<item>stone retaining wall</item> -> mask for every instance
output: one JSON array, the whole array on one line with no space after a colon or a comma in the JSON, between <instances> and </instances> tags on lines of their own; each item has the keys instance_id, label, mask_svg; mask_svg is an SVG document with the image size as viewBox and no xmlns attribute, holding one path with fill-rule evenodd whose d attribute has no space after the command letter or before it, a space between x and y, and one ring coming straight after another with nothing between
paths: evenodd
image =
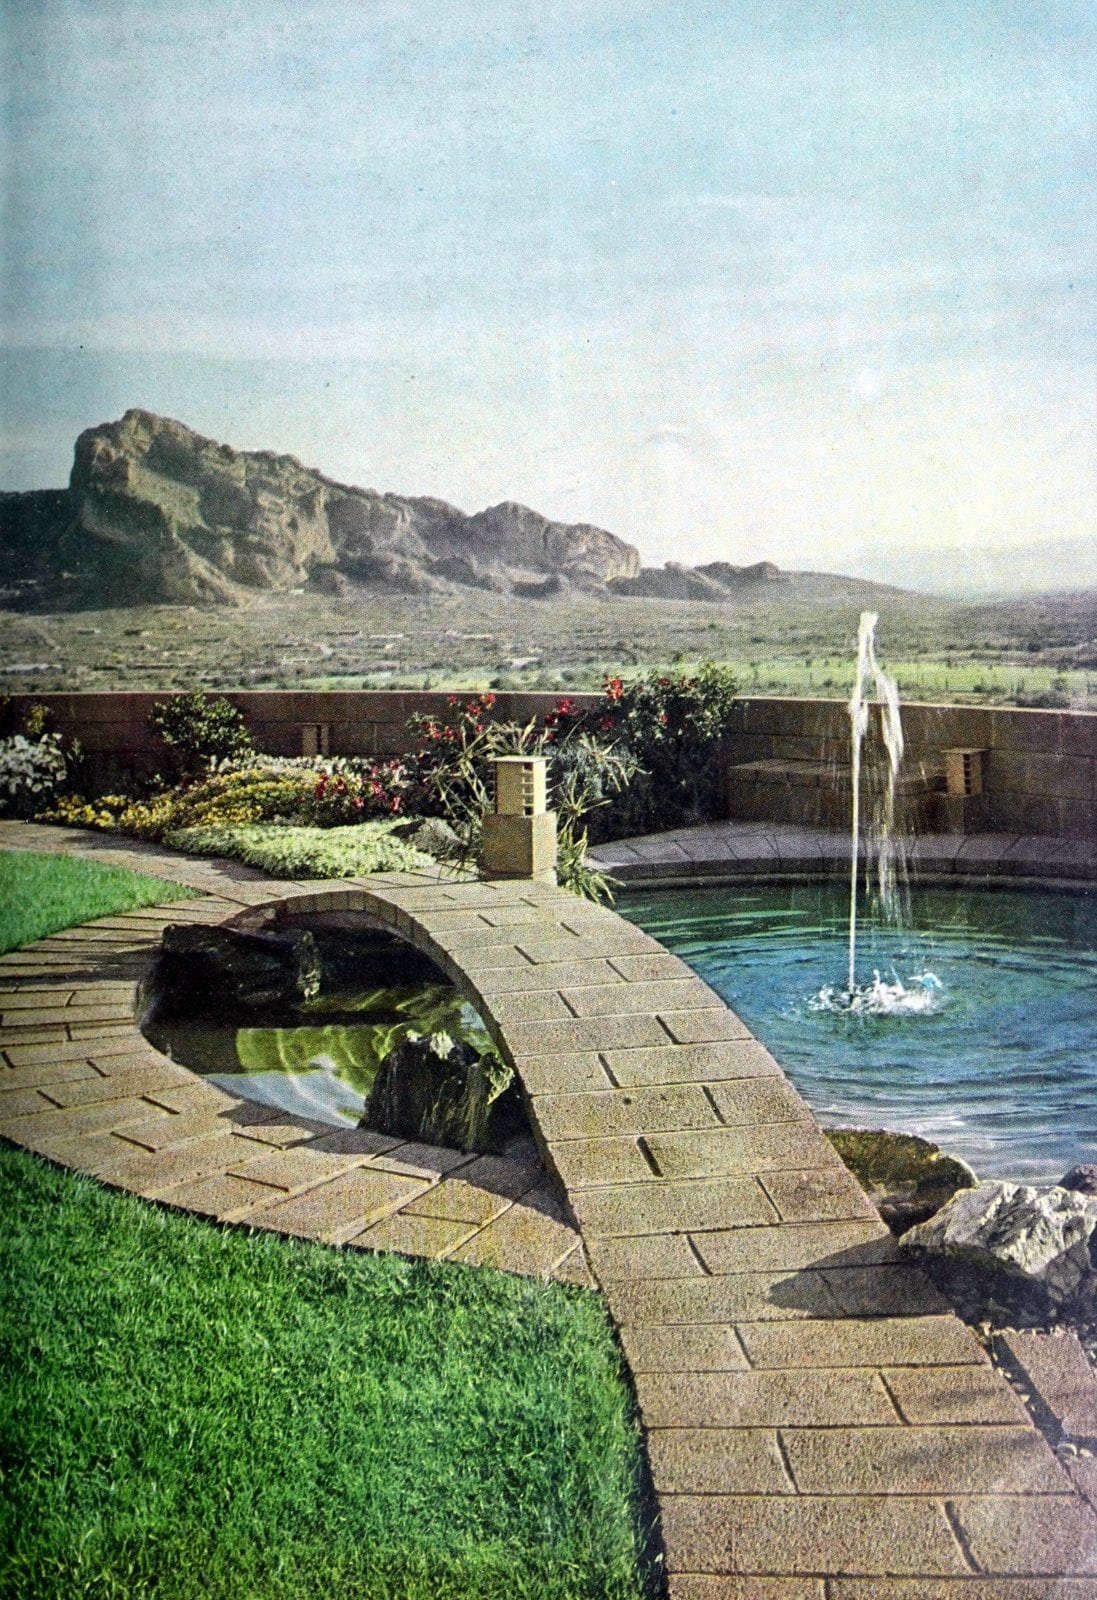
<instances>
[{"instance_id":1,"label":"stone retaining wall","mask_svg":"<svg viewBox=\"0 0 1097 1600\"><path fill-rule=\"evenodd\" d=\"M945 749L960 747L985 751L982 795L966 801L939 793L925 819L928 825L960 831L989 830L1083 838L1097 834L1097 714L910 704L903 708L908 773L922 775L927 793L943 788ZM729 814L779 822L827 822L826 817L807 815L793 787L776 767L817 764L815 787L841 787L842 770L848 763L848 717L842 701L761 698L740 700L732 714L726 754L729 768L776 762L767 775L755 772L752 790L740 780L729 785ZM408 748L407 721L412 715L445 711L447 692L355 691L333 692L245 691L225 695L243 711L257 747L272 753L392 756ZM162 692L56 694L12 697L17 712L36 702L48 705L58 728L81 741L100 786L128 773L150 773L164 762L164 751L148 722L150 711ZM542 693L499 693L495 712L501 719L523 723L545 716L559 697ZM579 704L593 703L593 695L576 695Z\"/></svg>"}]
</instances>

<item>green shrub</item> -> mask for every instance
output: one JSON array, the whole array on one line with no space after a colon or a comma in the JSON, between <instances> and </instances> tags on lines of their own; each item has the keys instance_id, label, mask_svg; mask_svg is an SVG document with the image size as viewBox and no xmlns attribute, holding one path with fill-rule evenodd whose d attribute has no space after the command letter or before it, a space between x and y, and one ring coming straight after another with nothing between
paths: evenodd
<instances>
[{"instance_id":1,"label":"green shrub","mask_svg":"<svg viewBox=\"0 0 1097 1600\"><path fill-rule=\"evenodd\" d=\"M223 697L211 699L200 690L155 703L149 718L170 752L176 775L181 777L195 774L219 761L237 761L245 759L253 752L242 713Z\"/></svg>"},{"instance_id":2,"label":"green shrub","mask_svg":"<svg viewBox=\"0 0 1097 1600\"><path fill-rule=\"evenodd\" d=\"M633 768L628 781L609 797L595 824L599 838L609 838L681 826L718 817L721 813L723 768L721 749L737 694L736 680L728 669L706 662L691 673L653 674L627 683L619 677L607 678L597 705L580 710L572 699L562 700L546 720L548 742L565 751L580 737L614 751Z\"/></svg>"},{"instance_id":3,"label":"green shrub","mask_svg":"<svg viewBox=\"0 0 1097 1600\"><path fill-rule=\"evenodd\" d=\"M277 825L230 826L192 826L167 832L163 839L168 846L191 854L232 857L277 877L326 878L352 878L385 871L408 871L430 864L431 858L392 833L397 823L389 821L323 829L312 827Z\"/></svg>"}]
</instances>

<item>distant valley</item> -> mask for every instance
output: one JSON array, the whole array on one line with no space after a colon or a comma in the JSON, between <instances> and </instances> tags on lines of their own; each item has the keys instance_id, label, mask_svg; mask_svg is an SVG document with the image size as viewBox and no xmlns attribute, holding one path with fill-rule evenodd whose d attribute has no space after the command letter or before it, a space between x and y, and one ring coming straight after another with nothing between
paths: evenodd
<instances>
[{"instance_id":1,"label":"distant valley","mask_svg":"<svg viewBox=\"0 0 1097 1600\"><path fill-rule=\"evenodd\" d=\"M8 692L140 688L576 688L597 686L603 674L710 659L732 665L745 693L847 697L858 614L865 607L881 613L877 642L906 699L1097 708L1097 590L974 605L830 574L781 571L763 557L753 564L645 567L636 547L603 528L555 522L509 501L471 516L443 502L341 485L287 456L234 450L147 411L129 411L122 419L79 435L69 488L0 496L0 686Z\"/></svg>"}]
</instances>

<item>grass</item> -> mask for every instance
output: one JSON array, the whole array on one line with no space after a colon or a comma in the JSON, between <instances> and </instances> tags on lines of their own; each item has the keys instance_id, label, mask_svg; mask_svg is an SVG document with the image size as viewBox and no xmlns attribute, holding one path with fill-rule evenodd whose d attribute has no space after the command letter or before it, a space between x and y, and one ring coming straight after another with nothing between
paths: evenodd
<instances>
[{"instance_id":1,"label":"grass","mask_svg":"<svg viewBox=\"0 0 1097 1600\"><path fill-rule=\"evenodd\" d=\"M67 857L25 852L0 852L0 954L70 926L137 907L193 896L193 891L180 885L124 869Z\"/></svg>"},{"instance_id":2,"label":"grass","mask_svg":"<svg viewBox=\"0 0 1097 1600\"><path fill-rule=\"evenodd\" d=\"M430 864L432 859L392 833L395 823L376 822L329 828L276 824L197 826L171 831L163 839L170 847L205 856L232 857L277 877L335 878L355 877L377 872L411 870Z\"/></svg>"},{"instance_id":3,"label":"grass","mask_svg":"<svg viewBox=\"0 0 1097 1600\"><path fill-rule=\"evenodd\" d=\"M106 1190L20 1151L0 1148L0 1205L5 1216L0 1344L7 1376L0 1407L4 1492L0 1516L0 1591L14 1600L80 1595L92 1600L291 1600L331 1593L350 1600L628 1600L650 1594L641 1566L638 1434L602 1301L592 1293L470 1268L337 1252L300 1241L222 1228Z\"/></svg>"}]
</instances>

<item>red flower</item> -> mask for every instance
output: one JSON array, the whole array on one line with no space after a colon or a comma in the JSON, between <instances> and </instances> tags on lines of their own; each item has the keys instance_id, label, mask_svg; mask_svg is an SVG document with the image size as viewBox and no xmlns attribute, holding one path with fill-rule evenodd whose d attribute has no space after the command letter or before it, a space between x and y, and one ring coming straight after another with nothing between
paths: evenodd
<instances>
[{"instance_id":1,"label":"red flower","mask_svg":"<svg viewBox=\"0 0 1097 1600\"><path fill-rule=\"evenodd\" d=\"M614 720L612 716L606 715L601 718L600 725L602 729L607 731L613 729L615 725Z\"/></svg>"},{"instance_id":2,"label":"red flower","mask_svg":"<svg viewBox=\"0 0 1097 1600\"><path fill-rule=\"evenodd\" d=\"M606 697L612 701L617 701L622 698L624 691L624 686L622 681L618 676L611 680L607 680L605 684L604 690Z\"/></svg>"}]
</instances>

